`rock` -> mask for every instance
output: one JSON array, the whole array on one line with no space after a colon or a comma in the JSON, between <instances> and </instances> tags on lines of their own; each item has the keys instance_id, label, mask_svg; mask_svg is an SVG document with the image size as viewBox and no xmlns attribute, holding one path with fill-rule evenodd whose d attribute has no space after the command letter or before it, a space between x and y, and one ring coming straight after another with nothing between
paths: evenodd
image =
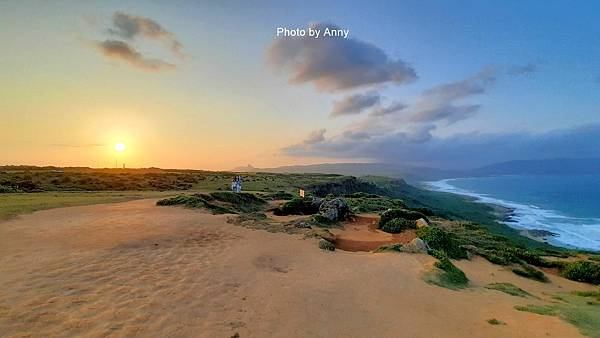
<instances>
[{"instance_id":1,"label":"rock","mask_svg":"<svg viewBox=\"0 0 600 338\"><path fill-rule=\"evenodd\" d=\"M319 209L324 200L326 199L317 197L312 197L311 202L310 200L311 208L314 208L315 210L319 210Z\"/></svg>"},{"instance_id":2,"label":"rock","mask_svg":"<svg viewBox=\"0 0 600 338\"><path fill-rule=\"evenodd\" d=\"M346 201L340 198L333 198L335 199L325 201L320 205L319 210L319 214L324 217L331 221L340 221L346 219L350 211L350 209Z\"/></svg>"},{"instance_id":3,"label":"rock","mask_svg":"<svg viewBox=\"0 0 600 338\"><path fill-rule=\"evenodd\" d=\"M407 244L402 246L401 249L402 252L413 253L427 253L428 251L428 247L426 243L421 239L420 238L416 238Z\"/></svg>"},{"instance_id":4,"label":"rock","mask_svg":"<svg viewBox=\"0 0 600 338\"><path fill-rule=\"evenodd\" d=\"M296 223L295 222L295 227L298 228L311 228L311 224L309 222L305 221L300 221Z\"/></svg>"},{"instance_id":5,"label":"rock","mask_svg":"<svg viewBox=\"0 0 600 338\"><path fill-rule=\"evenodd\" d=\"M417 228L429 227L429 224L425 219L421 218L415 221L415 223Z\"/></svg>"}]
</instances>

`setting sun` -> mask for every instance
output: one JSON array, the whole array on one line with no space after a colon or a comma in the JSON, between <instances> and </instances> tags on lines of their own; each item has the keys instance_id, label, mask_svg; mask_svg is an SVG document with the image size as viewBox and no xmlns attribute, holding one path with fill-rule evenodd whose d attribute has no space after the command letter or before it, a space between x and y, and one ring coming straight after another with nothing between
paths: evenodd
<instances>
[{"instance_id":1,"label":"setting sun","mask_svg":"<svg viewBox=\"0 0 600 338\"><path fill-rule=\"evenodd\" d=\"M121 152L125 151L126 147L124 143L116 143L114 148L117 152Z\"/></svg>"}]
</instances>

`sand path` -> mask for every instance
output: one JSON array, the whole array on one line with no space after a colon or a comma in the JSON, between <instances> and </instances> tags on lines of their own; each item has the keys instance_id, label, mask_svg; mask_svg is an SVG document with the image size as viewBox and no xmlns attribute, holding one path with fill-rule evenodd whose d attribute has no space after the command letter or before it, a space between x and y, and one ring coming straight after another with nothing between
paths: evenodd
<instances>
[{"instance_id":1,"label":"sand path","mask_svg":"<svg viewBox=\"0 0 600 338\"><path fill-rule=\"evenodd\" d=\"M480 287L491 281L510 281L537 295L558 290L591 289L585 285L557 278L549 286L524 279L480 259L458 263L473 281L474 287L464 291L456 292L424 283L419 276L431 266L433 259L425 255L353 252L325 252L318 249L314 239L304 239L300 236L249 229L226 224L225 217L172 207L155 207L153 199L121 203L47 210L0 223L0 337L229 337L236 333L244 337L578 337L576 328L556 318L515 311L513 305L533 302ZM485 321L491 318L500 319L508 324L493 326Z\"/></svg>"}]
</instances>

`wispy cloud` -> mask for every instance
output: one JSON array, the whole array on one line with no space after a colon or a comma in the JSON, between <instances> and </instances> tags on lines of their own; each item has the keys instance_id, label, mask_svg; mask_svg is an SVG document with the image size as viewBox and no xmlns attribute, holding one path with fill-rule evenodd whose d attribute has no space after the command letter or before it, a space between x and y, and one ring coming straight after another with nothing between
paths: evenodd
<instances>
[{"instance_id":1,"label":"wispy cloud","mask_svg":"<svg viewBox=\"0 0 600 338\"><path fill-rule=\"evenodd\" d=\"M400 84L409 83L417 78L415 70L402 59L392 59L380 48L372 44L353 38L348 39L329 37L322 37L318 39L308 37L288 38L276 38L267 52L267 61L273 68L288 73L290 83L295 84L313 83L318 90L329 92L346 90L361 87L380 85L388 83ZM311 27L322 31L326 28L333 29L339 29L335 24L319 22L311 24Z\"/></svg>"},{"instance_id":2,"label":"wispy cloud","mask_svg":"<svg viewBox=\"0 0 600 338\"><path fill-rule=\"evenodd\" d=\"M325 139L325 135L326 129L318 129L320 130L315 130L310 133L307 137L308 138L304 139L302 143L306 145L311 145L319 143L324 141Z\"/></svg>"},{"instance_id":3,"label":"wispy cloud","mask_svg":"<svg viewBox=\"0 0 600 338\"><path fill-rule=\"evenodd\" d=\"M175 65L166 62L158 59L148 59L125 42L117 40L106 40L95 44L100 52L107 57L125 61L131 65L138 68L149 71L158 71L174 69Z\"/></svg>"},{"instance_id":4,"label":"wispy cloud","mask_svg":"<svg viewBox=\"0 0 600 338\"><path fill-rule=\"evenodd\" d=\"M489 86L496 81L497 71L495 68L487 68L473 76L462 80L441 85L435 87L425 91L421 96L415 105L411 121L416 122L430 122L445 121L448 125L472 116L482 107L477 104L464 104L458 103L462 100L472 96L484 94Z\"/></svg>"},{"instance_id":5,"label":"wispy cloud","mask_svg":"<svg viewBox=\"0 0 600 338\"><path fill-rule=\"evenodd\" d=\"M173 54L179 58L185 56L182 52L183 45L179 41L175 35L162 27L159 23L154 20L117 11L112 15L111 25L103 31L111 37L102 41L95 41L94 45L99 52L104 56L108 58L125 62L134 67L145 71L156 72L175 69L176 65L174 63L146 56L133 45L133 42L137 40L140 42L151 41L157 41L166 45Z\"/></svg>"},{"instance_id":6,"label":"wispy cloud","mask_svg":"<svg viewBox=\"0 0 600 338\"><path fill-rule=\"evenodd\" d=\"M533 63L528 63L524 65L515 65L511 66L507 69L507 73L510 75L522 75L535 73L537 70L537 65Z\"/></svg>"},{"instance_id":7,"label":"wispy cloud","mask_svg":"<svg viewBox=\"0 0 600 338\"><path fill-rule=\"evenodd\" d=\"M131 40L137 37L141 37L166 43L173 52L178 55L182 55L181 49L183 47L174 34L166 30L157 22L151 19L143 17L128 14L123 12L118 11L113 14L113 27L109 27L107 30L110 34L121 38Z\"/></svg>"},{"instance_id":8,"label":"wispy cloud","mask_svg":"<svg viewBox=\"0 0 600 338\"><path fill-rule=\"evenodd\" d=\"M391 105L385 106L379 106L370 111L369 115L373 116L378 117L389 115L403 110L408 107L407 105L402 102L395 101L390 104Z\"/></svg>"},{"instance_id":9,"label":"wispy cloud","mask_svg":"<svg viewBox=\"0 0 600 338\"><path fill-rule=\"evenodd\" d=\"M364 94L359 94L348 96L339 101L336 101L330 114L330 117L337 117L345 115L350 115L359 114L368 108L372 107L380 102L380 95L374 92Z\"/></svg>"}]
</instances>

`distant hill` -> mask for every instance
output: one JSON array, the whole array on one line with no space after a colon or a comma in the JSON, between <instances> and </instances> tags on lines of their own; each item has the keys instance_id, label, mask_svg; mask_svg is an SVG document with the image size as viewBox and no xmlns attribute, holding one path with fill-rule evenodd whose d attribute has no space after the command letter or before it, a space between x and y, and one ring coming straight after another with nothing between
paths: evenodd
<instances>
[{"instance_id":1,"label":"distant hill","mask_svg":"<svg viewBox=\"0 0 600 338\"><path fill-rule=\"evenodd\" d=\"M593 159L553 159L531 160L517 160L498 163L487 166L467 172L472 176L508 175L562 175L585 174L600 174L600 157Z\"/></svg>"},{"instance_id":2,"label":"distant hill","mask_svg":"<svg viewBox=\"0 0 600 338\"><path fill-rule=\"evenodd\" d=\"M328 163L308 165L294 165L271 168L256 168L250 165L241 167L233 168L232 171L239 172L261 172L284 173L323 173L359 176L373 175L404 179L411 182L449 178L503 175L557 175L580 174L600 174L600 159L543 159L541 160L517 160L498 163L471 170L447 170L391 163Z\"/></svg>"},{"instance_id":3,"label":"distant hill","mask_svg":"<svg viewBox=\"0 0 600 338\"><path fill-rule=\"evenodd\" d=\"M240 172L262 172L285 173L323 173L359 176L373 175L376 176L385 176L395 178L402 178L411 181L433 180L454 177L462 173L458 171L442 170L426 167L421 167L392 163L322 163L324 164L282 166L271 168L256 168L251 165L233 168L231 171Z\"/></svg>"}]
</instances>

